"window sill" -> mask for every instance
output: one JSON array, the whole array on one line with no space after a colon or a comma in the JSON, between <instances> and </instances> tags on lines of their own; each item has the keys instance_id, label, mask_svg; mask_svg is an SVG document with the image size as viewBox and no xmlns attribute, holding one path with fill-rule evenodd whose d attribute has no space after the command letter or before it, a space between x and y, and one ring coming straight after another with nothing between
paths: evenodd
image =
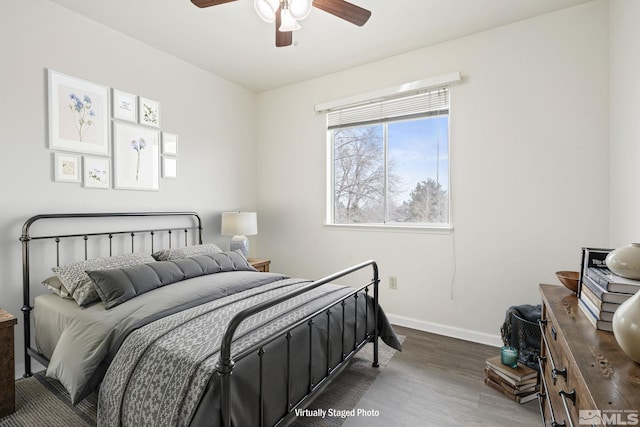
<instances>
[{"instance_id":1,"label":"window sill","mask_svg":"<svg viewBox=\"0 0 640 427\"><path fill-rule=\"evenodd\" d=\"M383 224L328 224L324 224L325 228L329 229L349 231L361 231L384 232L395 232L441 234L449 234L453 232L453 225L439 226L413 225Z\"/></svg>"}]
</instances>

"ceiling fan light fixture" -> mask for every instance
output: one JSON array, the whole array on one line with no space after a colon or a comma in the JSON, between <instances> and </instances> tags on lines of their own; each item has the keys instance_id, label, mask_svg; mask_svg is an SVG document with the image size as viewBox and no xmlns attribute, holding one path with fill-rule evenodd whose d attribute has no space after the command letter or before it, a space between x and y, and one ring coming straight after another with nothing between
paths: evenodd
<instances>
[{"instance_id":1,"label":"ceiling fan light fixture","mask_svg":"<svg viewBox=\"0 0 640 427\"><path fill-rule=\"evenodd\" d=\"M310 13L312 9L312 0L289 0L289 11L292 17L297 20L301 20L306 18Z\"/></svg>"},{"instance_id":2,"label":"ceiling fan light fixture","mask_svg":"<svg viewBox=\"0 0 640 427\"><path fill-rule=\"evenodd\" d=\"M298 23L292 16L289 9L281 9L281 24L279 28L279 32L286 32L299 30L302 27Z\"/></svg>"},{"instance_id":3,"label":"ceiling fan light fixture","mask_svg":"<svg viewBox=\"0 0 640 427\"><path fill-rule=\"evenodd\" d=\"M270 23L275 22L276 12L280 4L279 0L254 0L254 7L258 15L266 22Z\"/></svg>"}]
</instances>

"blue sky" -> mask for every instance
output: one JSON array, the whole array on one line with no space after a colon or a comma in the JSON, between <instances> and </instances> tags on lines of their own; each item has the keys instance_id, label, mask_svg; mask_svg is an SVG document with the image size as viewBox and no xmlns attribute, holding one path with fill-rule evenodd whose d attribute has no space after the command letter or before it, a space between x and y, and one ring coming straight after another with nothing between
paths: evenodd
<instances>
[{"instance_id":1,"label":"blue sky","mask_svg":"<svg viewBox=\"0 0 640 427\"><path fill-rule=\"evenodd\" d=\"M448 189L448 116L441 116L426 119L406 121L389 124L389 159L395 161L395 172L403 178L402 192L403 199L407 199L410 193L415 187L417 183L431 177L438 180L442 184L444 189ZM440 163L438 170L438 146Z\"/></svg>"}]
</instances>

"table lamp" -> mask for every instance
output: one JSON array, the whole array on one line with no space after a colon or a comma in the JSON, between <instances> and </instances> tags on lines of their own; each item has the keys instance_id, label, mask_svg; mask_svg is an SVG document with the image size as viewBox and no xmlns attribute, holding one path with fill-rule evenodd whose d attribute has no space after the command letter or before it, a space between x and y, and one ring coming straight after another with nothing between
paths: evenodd
<instances>
[{"instance_id":1,"label":"table lamp","mask_svg":"<svg viewBox=\"0 0 640 427\"><path fill-rule=\"evenodd\" d=\"M221 235L233 236L230 243L230 251L240 250L247 258L249 250L249 242L246 235L257 235L257 216L256 212L222 212L221 229Z\"/></svg>"}]
</instances>

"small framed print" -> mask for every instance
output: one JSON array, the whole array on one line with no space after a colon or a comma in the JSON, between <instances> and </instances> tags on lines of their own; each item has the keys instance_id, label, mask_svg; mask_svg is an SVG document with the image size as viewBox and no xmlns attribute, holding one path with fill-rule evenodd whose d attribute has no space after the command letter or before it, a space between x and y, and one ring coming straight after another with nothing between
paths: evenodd
<instances>
[{"instance_id":1,"label":"small framed print","mask_svg":"<svg viewBox=\"0 0 640 427\"><path fill-rule=\"evenodd\" d=\"M163 155L162 162L162 177L168 179L177 179L177 158L165 157Z\"/></svg>"},{"instance_id":2,"label":"small framed print","mask_svg":"<svg viewBox=\"0 0 640 427\"><path fill-rule=\"evenodd\" d=\"M165 132L162 132L162 154L167 155L172 155L176 156L178 153L178 135Z\"/></svg>"},{"instance_id":3,"label":"small framed print","mask_svg":"<svg viewBox=\"0 0 640 427\"><path fill-rule=\"evenodd\" d=\"M83 161L83 182L85 188L89 188L110 189L111 173L110 158L98 157L84 156Z\"/></svg>"},{"instance_id":4,"label":"small framed print","mask_svg":"<svg viewBox=\"0 0 640 427\"><path fill-rule=\"evenodd\" d=\"M80 183L80 156L70 154L54 153L54 180L60 182L65 182Z\"/></svg>"},{"instance_id":5,"label":"small framed print","mask_svg":"<svg viewBox=\"0 0 640 427\"><path fill-rule=\"evenodd\" d=\"M132 94L113 89L112 97L113 113L113 118L133 122L137 121L138 106L137 103L137 96Z\"/></svg>"},{"instance_id":6,"label":"small framed print","mask_svg":"<svg viewBox=\"0 0 640 427\"><path fill-rule=\"evenodd\" d=\"M148 99L143 97L139 97L139 123L142 124L159 128L160 126L160 121L159 102Z\"/></svg>"}]
</instances>

